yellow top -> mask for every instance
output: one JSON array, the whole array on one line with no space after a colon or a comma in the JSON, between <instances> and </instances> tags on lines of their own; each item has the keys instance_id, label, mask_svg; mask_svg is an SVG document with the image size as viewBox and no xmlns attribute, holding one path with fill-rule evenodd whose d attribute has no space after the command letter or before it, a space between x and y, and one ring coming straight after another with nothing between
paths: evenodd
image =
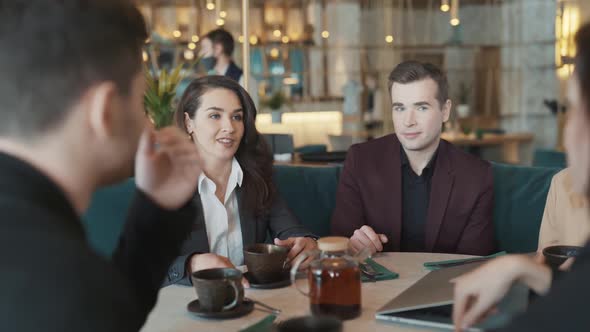
<instances>
[{"instance_id":1,"label":"yellow top","mask_svg":"<svg viewBox=\"0 0 590 332\"><path fill-rule=\"evenodd\" d=\"M338 251L344 251L348 249L348 243L349 239L345 237L332 236L330 237L325 237L321 238L317 241L318 247L321 251L327 251L331 252Z\"/></svg>"}]
</instances>

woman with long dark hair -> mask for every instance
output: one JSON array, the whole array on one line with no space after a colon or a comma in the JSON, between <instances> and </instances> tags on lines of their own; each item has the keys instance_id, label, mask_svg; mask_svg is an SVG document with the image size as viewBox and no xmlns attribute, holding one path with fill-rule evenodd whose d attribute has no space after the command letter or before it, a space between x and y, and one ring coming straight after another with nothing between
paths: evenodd
<instances>
[{"instance_id":1,"label":"woman with long dark hair","mask_svg":"<svg viewBox=\"0 0 590 332\"><path fill-rule=\"evenodd\" d=\"M541 296L533 302L525 314L521 315L501 331L588 331L590 327L590 315L587 309L587 305L590 298L590 243L587 243L580 256L576 259L570 272L553 272L545 264L527 256L513 255L498 258L482 267L455 280L455 298L453 316L457 331L463 330L485 317L508 291L513 282L522 282ZM576 36L577 55L575 61L575 71L568 84L567 97L570 105L568 121L565 130L565 142L569 167L574 191L590 199L590 24L586 24L578 32Z\"/></svg>"},{"instance_id":2,"label":"woman with long dark hair","mask_svg":"<svg viewBox=\"0 0 590 332\"><path fill-rule=\"evenodd\" d=\"M199 179L195 201L201 208L190 237L183 245L182 254L170 268L167 283L189 283L190 273L202 269L218 267L231 267L243 264L243 248L251 244L264 242L269 233L276 245L290 247L289 259L293 259L303 251L315 248L315 236L300 225L276 191L272 178L272 156L267 144L255 127L256 109L249 95L237 82L222 76L206 76L192 82L183 94L176 113L177 125L184 130L196 146L200 156L203 173Z\"/></svg>"}]
</instances>

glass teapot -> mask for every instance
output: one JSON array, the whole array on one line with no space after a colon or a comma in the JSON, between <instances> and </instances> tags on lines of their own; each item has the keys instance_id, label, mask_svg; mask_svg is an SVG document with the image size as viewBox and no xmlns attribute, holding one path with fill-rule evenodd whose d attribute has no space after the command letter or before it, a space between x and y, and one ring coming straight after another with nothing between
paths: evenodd
<instances>
[{"instance_id":1,"label":"glass teapot","mask_svg":"<svg viewBox=\"0 0 590 332\"><path fill-rule=\"evenodd\" d=\"M292 283L297 290L310 298L310 310L315 315L324 315L335 316L341 319L353 319L361 314L361 274L358 263L367 258L369 252L363 250L356 257L348 254L348 237L325 237L318 240L318 250L304 252L294 262L290 273ZM302 291L297 285L296 280L297 275L303 262L311 260L307 270L307 278L309 286L309 292Z\"/></svg>"}]
</instances>

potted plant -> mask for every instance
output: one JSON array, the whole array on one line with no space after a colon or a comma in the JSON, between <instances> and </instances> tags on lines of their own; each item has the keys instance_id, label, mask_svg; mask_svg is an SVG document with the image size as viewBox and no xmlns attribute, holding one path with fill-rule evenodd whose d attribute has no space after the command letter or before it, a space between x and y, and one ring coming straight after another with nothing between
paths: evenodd
<instances>
[{"instance_id":1,"label":"potted plant","mask_svg":"<svg viewBox=\"0 0 590 332\"><path fill-rule=\"evenodd\" d=\"M147 84L147 89L144 95L144 105L146 113L156 128L157 129L165 127L173 124L175 110L173 104L174 99L176 96L176 89L178 85L184 77L181 71L184 64L180 64L169 72L164 69L161 70L159 76L154 76L147 67L144 69L145 77Z\"/></svg>"},{"instance_id":2,"label":"potted plant","mask_svg":"<svg viewBox=\"0 0 590 332\"><path fill-rule=\"evenodd\" d=\"M460 85L458 97L458 101L459 103L456 108L457 114L459 118L464 118L468 116L469 116L470 109L469 104L469 90L468 86L464 83L461 83Z\"/></svg>"},{"instance_id":3,"label":"potted plant","mask_svg":"<svg viewBox=\"0 0 590 332\"><path fill-rule=\"evenodd\" d=\"M272 123L281 123L283 105L288 104L289 102L288 98L284 95L282 91L278 90L272 94L270 98L261 101L261 104L265 107L270 108L271 114Z\"/></svg>"}]
</instances>

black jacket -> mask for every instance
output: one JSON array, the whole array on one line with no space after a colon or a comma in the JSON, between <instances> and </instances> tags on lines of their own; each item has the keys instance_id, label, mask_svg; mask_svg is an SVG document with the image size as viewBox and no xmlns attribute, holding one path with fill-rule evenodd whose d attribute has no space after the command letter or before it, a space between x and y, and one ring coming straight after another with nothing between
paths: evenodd
<instances>
[{"instance_id":1,"label":"black jacket","mask_svg":"<svg viewBox=\"0 0 590 332\"><path fill-rule=\"evenodd\" d=\"M243 74L243 72L232 60L225 74L225 76L229 77L237 82L239 82Z\"/></svg>"},{"instance_id":2,"label":"black jacket","mask_svg":"<svg viewBox=\"0 0 590 332\"><path fill-rule=\"evenodd\" d=\"M178 254L180 245L190 231L196 209L190 202L179 211L167 211L158 207L144 194L138 191L129 213L126 227L111 261L107 261L96 254L89 246L79 217L61 189L45 175L28 164L5 154L0 153L0 279L0 320L3 331L136 331L141 328L156 301L158 291L169 265Z\"/></svg>"}]
</instances>

